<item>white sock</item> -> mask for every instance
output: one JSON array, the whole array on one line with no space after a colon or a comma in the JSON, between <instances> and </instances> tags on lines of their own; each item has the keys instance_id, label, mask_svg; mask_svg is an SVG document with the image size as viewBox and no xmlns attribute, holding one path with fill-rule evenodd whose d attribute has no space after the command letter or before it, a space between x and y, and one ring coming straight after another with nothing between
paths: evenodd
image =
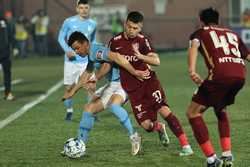
<instances>
[{"instance_id":1,"label":"white sock","mask_svg":"<svg viewBox=\"0 0 250 167\"><path fill-rule=\"evenodd\" d=\"M233 156L232 155L231 150L223 152L222 151L222 156L225 157Z\"/></svg>"},{"instance_id":2,"label":"white sock","mask_svg":"<svg viewBox=\"0 0 250 167\"><path fill-rule=\"evenodd\" d=\"M191 149L191 147L188 143L188 145L185 145L181 148L186 149Z\"/></svg>"},{"instance_id":3,"label":"white sock","mask_svg":"<svg viewBox=\"0 0 250 167\"><path fill-rule=\"evenodd\" d=\"M213 155L207 158L208 165L209 164L215 163L214 162L216 158L217 158L216 154Z\"/></svg>"}]
</instances>

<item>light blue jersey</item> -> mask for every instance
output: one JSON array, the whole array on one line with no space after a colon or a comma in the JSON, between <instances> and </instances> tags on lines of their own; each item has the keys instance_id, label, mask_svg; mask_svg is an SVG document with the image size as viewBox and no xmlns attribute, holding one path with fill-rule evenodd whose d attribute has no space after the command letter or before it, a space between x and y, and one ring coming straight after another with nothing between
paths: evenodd
<instances>
[{"instance_id":1,"label":"light blue jersey","mask_svg":"<svg viewBox=\"0 0 250 167\"><path fill-rule=\"evenodd\" d=\"M93 43L92 42L90 50L89 61L93 62L93 63L110 62L108 56L110 49L101 44ZM114 64L112 64L112 68L110 72L106 75L108 80L111 82L112 81L120 81L120 74L118 65Z\"/></svg>"},{"instance_id":2,"label":"light blue jersey","mask_svg":"<svg viewBox=\"0 0 250 167\"><path fill-rule=\"evenodd\" d=\"M75 16L70 17L65 20L60 30L58 38L58 41L66 54L66 52L73 51L71 47L67 44L67 41L72 33L77 31L82 33L88 38L91 43L96 41L96 23L94 20L90 19L81 20L79 15L75 15ZM77 63L84 63L88 62L88 58L86 57L82 57L78 55L76 55L75 60L74 60L70 62ZM66 55L65 53L65 56L65 61L70 61Z\"/></svg>"}]
</instances>

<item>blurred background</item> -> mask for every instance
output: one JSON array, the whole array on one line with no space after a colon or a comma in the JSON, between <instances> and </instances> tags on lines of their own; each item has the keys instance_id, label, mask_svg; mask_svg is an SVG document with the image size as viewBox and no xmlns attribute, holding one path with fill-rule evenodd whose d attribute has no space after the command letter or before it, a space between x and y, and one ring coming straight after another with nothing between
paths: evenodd
<instances>
[{"instance_id":1,"label":"blurred background","mask_svg":"<svg viewBox=\"0 0 250 167\"><path fill-rule=\"evenodd\" d=\"M250 44L250 0L189 0L187 1L179 0L101 0L90 0L91 8L91 17L97 20L98 26L98 36L97 38L99 42L107 43L115 31L119 31L119 27L112 31L112 21L117 18L117 24L122 24L128 12L134 10L138 10L144 13L145 17L145 22L143 31L150 37L154 44L155 48L162 50L179 50L187 47L189 34L198 26L197 14L200 9L211 6L217 8L221 15L221 23L224 25L229 26L239 33L243 39L248 44ZM5 12L6 17L12 15L14 22L23 22L28 33L26 47L29 52L36 50L34 32L35 27L34 16L39 15L48 17L47 47L48 47L44 54L55 55L62 53L62 51L57 42L58 31L65 18L75 14L75 10L76 0L55 0L51 1L47 0L0 0L0 9Z\"/></svg>"}]
</instances>

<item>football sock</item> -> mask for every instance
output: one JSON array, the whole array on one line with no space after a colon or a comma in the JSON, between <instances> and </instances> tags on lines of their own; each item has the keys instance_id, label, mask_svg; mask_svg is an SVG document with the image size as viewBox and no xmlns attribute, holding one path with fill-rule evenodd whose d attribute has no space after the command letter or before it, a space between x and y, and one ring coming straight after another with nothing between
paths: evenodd
<instances>
[{"instance_id":1,"label":"football sock","mask_svg":"<svg viewBox=\"0 0 250 167\"><path fill-rule=\"evenodd\" d=\"M134 135L134 130L127 112L123 107L117 104L114 104L110 105L110 107L111 110L110 111L118 118L120 122L123 126L123 127L127 129L129 135L130 137L133 133Z\"/></svg>"},{"instance_id":2,"label":"football sock","mask_svg":"<svg viewBox=\"0 0 250 167\"><path fill-rule=\"evenodd\" d=\"M185 133L184 133L178 137L180 144L182 147L189 146L189 143Z\"/></svg>"},{"instance_id":3,"label":"football sock","mask_svg":"<svg viewBox=\"0 0 250 167\"><path fill-rule=\"evenodd\" d=\"M158 122L153 122L152 132L153 131L155 131L160 132L162 129L162 125Z\"/></svg>"},{"instance_id":4,"label":"football sock","mask_svg":"<svg viewBox=\"0 0 250 167\"><path fill-rule=\"evenodd\" d=\"M208 165L209 164L215 163L213 162L215 161L217 157L216 154L214 154L212 155L208 157L207 158Z\"/></svg>"},{"instance_id":5,"label":"football sock","mask_svg":"<svg viewBox=\"0 0 250 167\"><path fill-rule=\"evenodd\" d=\"M214 155L214 149L210 140L209 139L209 135L207 127L204 122L203 118L200 115L199 117L191 118L189 120L190 123L195 137L202 150L205 155L205 156L209 157L213 155Z\"/></svg>"},{"instance_id":6,"label":"football sock","mask_svg":"<svg viewBox=\"0 0 250 167\"><path fill-rule=\"evenodd\" d=\"M169 127L176 137L179 138L179 135L180 137L183 133L184 135L184 133L181 126L179 121L176 116L172 113L170 113L165 119L168 124Z\"/></svg>"},{"instance_id":7,"label":"football sock","mask_svg":"<svg viewBox=\"0 0 250 167\"><path fill-rule=\"evenodd\" d=\"M83 140L84 143L86 143L88 139L88 135L92 128L94 124L94 118L92 113L90 112L83 112L83 114L80 122L79 131L78 138L82 140Z\"/></svg>"},{"instance_id":8,"label":"football sock","mask_svg":"<svg viewBox=\"0 0 250 167\"><path fill-rule=\"evenodd\" d=\"M226 152L222 152L222 156L225 157L227 157L232 156L232 152L230 151L224 151Z\"/></svg>"},{"instance_id":9,"label":"football sock","mask_svg":"<svg viewBox=\"0 0 250 167\"><path fill-rule=\"evenodd\" d=\"M69 112L71 111L72 113L73 111L72 105L73 107L73 100L71 98L69 99L64 100L64 105L66 108L67 109L72 109L72 110L67 111L69 110L66 111Z\"/></svg>"},{"instance_id":10,"label":"football sock","mask_svg":"<svg viewBox=\"0 0 250 167\"><path fill-rule=\"evenodd\" d=\"M228 119L227 114L226 112L216 112L216 115L218 119L218 126L220 138L220 142L222 150L222 151L226 151L231 150L231 145L230 132L230 128Z\"/></svg>"}]
</instances>

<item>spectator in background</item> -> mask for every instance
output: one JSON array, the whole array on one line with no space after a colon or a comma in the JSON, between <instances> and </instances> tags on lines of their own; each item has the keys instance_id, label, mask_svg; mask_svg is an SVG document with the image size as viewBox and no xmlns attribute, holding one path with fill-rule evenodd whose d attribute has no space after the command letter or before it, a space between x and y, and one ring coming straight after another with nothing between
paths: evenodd
<instances>
[{"instance_id":1,"label":"spectator in background","mask_svg":"<svg viewBox=\"0 0 250 167\"><path fill-rule=\"evenodd\" d=\"M27 44L28 36L27 25L27 21L24 16L20 16L17 21L15 27L15 34L16 48L13 50L17 49L18 50L17 55L21 57L22 58L28 57L27 56ZM15 57L15 54L14 55Z\"/></svg>"},{"instance_id":2,"label":"spectator in background","mask_svg":"<svg viewBox=\"0 0 250 167\"><path fill-rule=\"evenodd\" d=\"M116 12L112 17L111 23L112 27L111 26L112 35L116 35L121 32L123 31L123 22L121 16L119 12Z\"/></svg>"},{"instance_id":3,"label":"spectator in background","mask_svg":"<svg viewBox=\"0 0 250 167\"><path fill-rule=\"evenodd\" d=\"M243 26L246 27L250 27L250 9L248 8L246 8L243 13Z\"/></svg>"},{"instance_id":4,"label":"spectator in background","mask_svg":"<svg viewBox=\"0 0 250 167\"><path fill-rule=\"evenodd\" d=\"M11 52L13 48L15 43L14 34L15 36L15 19L14 19L11 11L7 10L4 14L4 16L6 20L8 25L8 29L10 30L8 30L10 33L10 41L9 41L11 45L11 47L10 45Z\"/></svg>"},{"instance_id":5,"label":"spectator in background","mask_svg":"<svg viewBox=\"0 0 250 167\"><path fill-rule=\"evenodd\" d=\"M35 37L34 36L35 46L35 50L38 51L38 54L44 56L48 55L48 45L47 36L48 32L49 18L45 12L44 10L39 10L38 13L33 16L31 20L31 23L34 24L35 29L34 33Z\"/></svg>"},{"instance_id":6,"label":"spectator in background","mask_svg":"<svg viewBox=\"0 0 250 167\"><path fill-rule=\"evenodd\" d=\"M8 26L7 22L3 16L2 12L0 10L0 42L1 40L0 49L0 64L2 65L3 73L3 78L5 90L5 94L4 98L7 100L13 100L14 98L14 97L11 92L11 68L10 49L10 45L11 35Z\"/></svg>"}]
</instances>

